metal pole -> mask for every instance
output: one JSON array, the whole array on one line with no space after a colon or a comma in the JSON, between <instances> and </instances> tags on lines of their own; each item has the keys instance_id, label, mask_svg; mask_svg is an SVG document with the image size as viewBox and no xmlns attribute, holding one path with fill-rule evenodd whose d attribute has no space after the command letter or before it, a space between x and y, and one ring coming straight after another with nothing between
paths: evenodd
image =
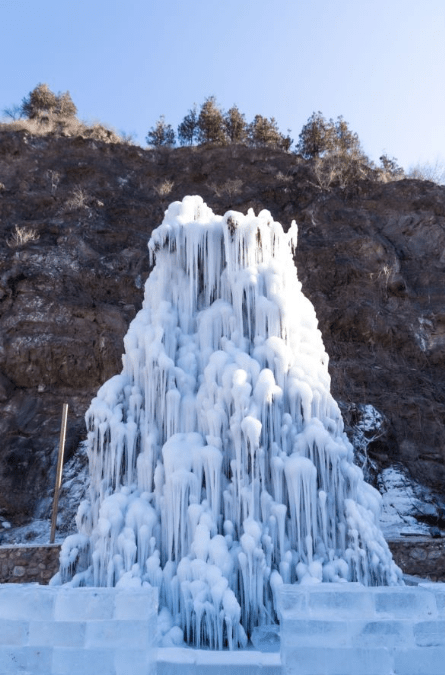
<instances>
[{"instance_id":1,"label":"metal pole","mask_svg":"<svg viewBox=\"0 0 445 675\"><path fill-rule=\"evenodd\" d=\"M61 429L60 433L59 448L54 495L53 504L53 508L51 526L50 543L54 543L58 508L59 495L62 478L64 451L67 422L68 404L63 404Z\"/></svg>"}]
</instances>

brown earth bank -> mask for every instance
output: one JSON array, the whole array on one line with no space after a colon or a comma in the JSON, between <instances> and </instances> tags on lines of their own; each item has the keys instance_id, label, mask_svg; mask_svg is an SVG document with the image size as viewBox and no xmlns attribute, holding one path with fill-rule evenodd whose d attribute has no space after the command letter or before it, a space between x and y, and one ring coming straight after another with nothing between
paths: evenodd
<instances>
[{"instance_id":1,"label":"brown earth bank","mask_svg":"<svg viewBox=\"0 0 445 675\"><path fill-rule=\"evenodd\" d=\"M443 284L445 265L445 188L429 182L406 180L385 183L362 181L346 188L318 186L310 161L278 150L237 146L152 150L124 144L107 144L79 137L34 137L25 132L1 131L0 144L0 517L18 526L32 519L54 479L62 402L70 404L66 454L69 458L85 435L84 414L101 383L120 370L124 333L142 303L144 282L150 270L146 244L153 228L160 224L167 204L188 194L200 194L216 213L267 209L287 229L294 218L300 226L296 261L304 292L314 304L330 361L333 395L340 401L348 429L352 429L363 405L372 404L385 418L377 438L367 440L371 480L381 468L397 463L407 468L413 478L443 497L445 493L445 294ZM434 522L445 527L444 515L434 514Z\"/></svg>"}]
</instances>

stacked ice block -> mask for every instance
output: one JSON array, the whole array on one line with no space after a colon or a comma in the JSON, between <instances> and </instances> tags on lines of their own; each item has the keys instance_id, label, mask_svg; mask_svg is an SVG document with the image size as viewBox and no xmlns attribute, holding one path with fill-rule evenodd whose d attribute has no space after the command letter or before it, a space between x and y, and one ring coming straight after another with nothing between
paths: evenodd
<instances>
[{"instance_id":1,"label":"stacked ice block","mask_svg":"<svg viewBox=\"0 0 445 675\"><path fill-rule=\"evenodd\" d=\"M284 585L280 594L279 607L281 623L281 658L284 675L400 675L445 675L445 584L435 584L413 587L365 587L356 583L334 584L312 586Z\"/></svg>"},{"instance_id":2,"label":"stacked ice block","mask_svg":"<svg viewBox=\"0 0 445 675\"><path fill-rule=\"evenodd\" d=\"M36 584L24 585L6 584L0 586L0 675L13 675L17 673L29 675L151 675L156 672L157 590L150 588L127 589L42 587Z\"/></svg>"}]
</instances>

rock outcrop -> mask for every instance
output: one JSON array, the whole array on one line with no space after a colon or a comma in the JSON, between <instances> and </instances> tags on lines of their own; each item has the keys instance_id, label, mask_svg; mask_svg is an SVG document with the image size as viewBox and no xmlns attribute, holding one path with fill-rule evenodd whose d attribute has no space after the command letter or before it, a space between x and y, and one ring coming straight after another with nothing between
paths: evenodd
<instances>
[{"instance_id":1,"label":"rock outcrop","mask_svg":"<svg viewBox=\"0 0 445 675\"><path fill-rule=\"evenodd\" d=\"M305 293L314 303L330 361L333 396L341 401L346 421L352 428L368 403L383 415L379 433L369 433L367 448L371 479L381 468L397 462L403 464L417 480L438 493L445 491L445 321L443 277L445 269L445 187L408 179L390 183L362 182L347 191L336 188L323 190L314 182L310 164L295 155L263 148L181 148L159 151L122 144L105 144L81 138L33 137L25 133L1 131L0 136L0 470L0 516L17 526L48 513L48 495L54 480L62 402L70 404L66 454L70 458L85 434L83 415L101 383L121 370L122 338L142 302L142 286L150 270L146 244L153 228L160 224L166 204L187 194L200 194L215 212L266 208L287 228L293 218L299 223L298 269Z\"/></svg>"}]
</instances>

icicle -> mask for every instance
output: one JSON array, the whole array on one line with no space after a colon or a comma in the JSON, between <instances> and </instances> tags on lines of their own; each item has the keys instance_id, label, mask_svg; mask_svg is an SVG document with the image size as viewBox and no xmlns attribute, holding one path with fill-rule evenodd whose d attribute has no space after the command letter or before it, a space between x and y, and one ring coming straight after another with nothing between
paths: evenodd
<instances>
[{"instance_id":1,"label":"icicle","mask_svg":"<svg viewBox=\"0 0 445 675\"><path fill-rule=\"evenodd\" d=\"M132 322L124 341L123 372L102 386L86 415L90 477L89 499L80 505L77 520L80 536L68 538L62 548L60 579L71 584L130 585L148 583L159 588L161 605L181 628L188 642L217 649L243 647L254 626L276 619L276 591L282 583L358 580L366 584L398 584L401 578L378 526L379 497L352 463L352 448L345 435L339 408L331 396L328 362L312 304L302 294L293 259L297 238L295 222L286 235L268 211L214 215L199 197L187 197L168 206L163 223L152 233L148 249L154 269L146 283L143 307Z\"/></svg>"}]
</instances>

